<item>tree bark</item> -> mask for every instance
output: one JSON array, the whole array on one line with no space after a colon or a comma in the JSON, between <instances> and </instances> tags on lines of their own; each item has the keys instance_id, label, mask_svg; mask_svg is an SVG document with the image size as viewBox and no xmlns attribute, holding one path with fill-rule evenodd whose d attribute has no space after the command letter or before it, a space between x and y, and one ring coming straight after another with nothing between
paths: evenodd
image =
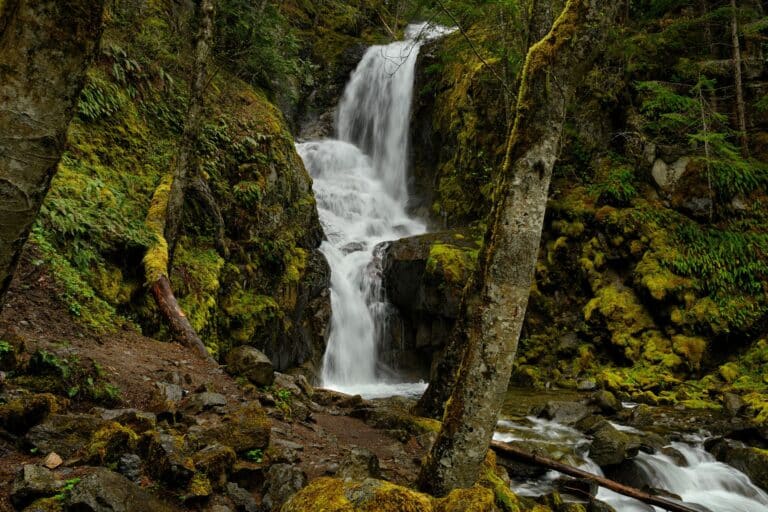
<instances>
[{"instance_id":1,"label":"tree bark","mask_svg":"<svg viewBox=\"0 0 768 512\"><path fill-rule=\"evenodd\" d=\"M660 507L671 512L697 512L698 509L691 508L682 503L659 496L652 495L635 488L621 484L612 480L602 477L533 453L529 453L507 444L495 441L491 443L491 448L498 453L529 464L557 471L563 474L590 481L605 488L654 506Z\"/></svg>"},{"instance_id":2,"label":"tree bark","mask_svg":"<svg viewBox=\"0 0 768 512\"><path fill-rule=\"evenodd\" d=\"M0 0L0 308L33 223L49 187L65 145L67 127L73 115L89 63L98 45L104 0Z\"/></svg>"},{"instance_id":3,"label":"tree bark","mask_svg":"<svg viewBox=\"0 0 768 512\"><path fill-rule=\"evenodd\" d=\"M740 142L742 154L745 158L749 158L749 144L747 131L746 112L744 97L742 74L742 63L738 23L736 0L731 0L730 3L732 11L731 16L732 52L732 57L734 72L734 82L736 94L737 117Z\"/></svg>"},{"instance_id":4,"label":"tree bark","mask_svg":"<svg viewBox=\"0 0 768 512\"><path fill-rule=\"evenodd\" d=\"M465 290L463 334L466 344L453 391L446 405L442 428L422 467L419 479L420 489L441 497L457 487L469 487L475 483L490 443L508 384L526 309L541 237L550 180L559 149L566 108L576 86L588 69L605 38L608 25L614 22L623 2L613 0L569 0L548 35L531 48L526 59L521 81L515 125L509 140L507 154L496 193L491 220L473 283Z\"/></svg>"},{"instance_id":5,"label":"tree bark","mask_svg":"<svg viewBox=\"0 0 768 512\"><path fill-rule=\"evenodd\" d=\"M204 95L207 83L207 65L210 55L213 36L213 25L214 7L213 0L199 0L196 14L198 25L198 31L195 37L193 67L190 83L190 99L182 137L174 171L166 216L165 237L169 245L170 262L172 261L182 222L185 197L196 177L200 175L200 165L198 155L198 147L203 119L204 103Z\"/></svg>"},{"instance_id":6,"label":"tree bark","mask_svg":"<svg viewBox=\"0 0 768 512\"><path fill-rule=\"evenodd\" d=\"M168 275L169 259L168 244L164 237L166 217L172 177L168 176L163 179L154 192L145 223L148 229L154 234L155 242L148 249L144 257L144 265L146 281L162 315L165 319L171 331L174 340L183 345L193 349L206 359L212 359L205 346L175 298Z\"/></svg>"}]
</instances>

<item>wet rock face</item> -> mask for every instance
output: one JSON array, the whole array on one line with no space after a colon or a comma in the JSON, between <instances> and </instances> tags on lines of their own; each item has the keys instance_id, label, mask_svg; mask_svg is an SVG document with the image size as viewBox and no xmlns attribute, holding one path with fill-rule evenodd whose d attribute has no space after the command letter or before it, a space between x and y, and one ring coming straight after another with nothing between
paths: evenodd
<instances>
[{"instance_id":1,"label":"wet rock face","mask_svg":"<svg viewBox=\"0 0 768 512\"><path fill-rule=\"evenodd\" d=\"M388 300L398 309L399 316L389 330L392 334L391 345L384 350L384 358L392 366L402 371L411 371L423 377L427 375L447 343L456 319L459 314L463 288L473 268L478 248L479 233L470 229L462 229L435 233L402 239L389 244L383 255L384 283Z\"/></svg>"}]
</instances>

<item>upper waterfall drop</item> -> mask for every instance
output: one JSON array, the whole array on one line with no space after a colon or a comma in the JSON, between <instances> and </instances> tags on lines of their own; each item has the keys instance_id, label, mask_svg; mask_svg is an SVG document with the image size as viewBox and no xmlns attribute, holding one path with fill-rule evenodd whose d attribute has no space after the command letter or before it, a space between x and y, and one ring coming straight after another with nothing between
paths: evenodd
<instances>
[{"instance_id":1,"label":"upper waterfall drop","mask_svg":"<svg viewBox=\"0 0 768 512\"><path fill-rule=\"evenodd\" d=\"M426 232L425 224L407 214L408 137L416 60L422 43L449 32L446 28L420 24L407 26L404 41L369 48L349 80L337 111L336 128L339 140L322 140L297 144L297 149L313 179L319 214L327 237L321 248L331 267L331 291L332 313L329 341L323 361L322 382L325 387L369 395L388 394L381 389L387 386L378 367L377 346L384 337L392 307L383 296L380 262L374 248L381 243Z\"/></svg>"}]
</instances>

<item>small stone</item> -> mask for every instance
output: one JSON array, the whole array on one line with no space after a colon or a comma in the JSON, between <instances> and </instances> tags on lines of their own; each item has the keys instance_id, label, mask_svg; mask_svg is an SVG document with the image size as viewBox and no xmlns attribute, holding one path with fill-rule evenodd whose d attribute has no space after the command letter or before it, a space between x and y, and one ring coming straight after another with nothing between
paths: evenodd
<instances>
[{"instance_id":1,"label":"small stone","mask_svg":"<svg viewBox=\"0 0 768 512\"><path fill-rule=\"evenodd\" d=\"M227 484L226 489L227 496L230 498L237 508L238 511L249 512L259 512L259 507L254 498L248 491L242 488L235 483L231 482Z\"/></svg>"},{"instance_id":2,"label":"small stone","mask_svg":"<svg viewBox=\"0 0 768 512\"><path fill-rule=\"evenodd\" d=\"M60 466L63 462L62 458L55 452L50 452L46 457L43 462L43 466L49 469L54 469Z\"/></svg>"},{"instance_id":3,"label":"small stone","mask_svg":"<svg viewBox=\"0 0 768 512\"><path fill-rule=\"evenodd\" d=\"M132 454L123 454L118 461L117 471L131 481L136 482L141 478L142 472L142 460L138 455Z\"/></svg>"}]
</instances>

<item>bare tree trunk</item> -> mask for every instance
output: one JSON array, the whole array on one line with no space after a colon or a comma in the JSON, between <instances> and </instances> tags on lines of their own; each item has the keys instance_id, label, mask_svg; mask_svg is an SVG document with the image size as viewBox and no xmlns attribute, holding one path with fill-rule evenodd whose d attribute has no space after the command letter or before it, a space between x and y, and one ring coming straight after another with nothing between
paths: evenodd
<instances>
[{"instance_id":1,"label":"bare tree trunk","mask_svg":"<svg viewBox=\"0 0 768 512\"><path fill-rule=\"evenodd\" d=\"M104 0L0 0L0 304L1 308L24 244L54 175L66 141L66 132L84 82L86 70L97 47L101 32Z\"/></svg>"},{"instance_id":2,"label":"bare tree trunk","mask_svg":"<svg viewBox=\"0 0 768 512\"><path fill-rule=\"evenodd\" d=\"M181 227L185 198L195 179L200 173L200 166L197 152L203 119L205 89L207 84L207 64L210 56L213 33L213 23L214 9L213 0L198 0L198 6L196 15L198 23L198 31L195 38L192 78L190 82L190 97L187 115L185 121L184 130L174 171L166 216L165 237L169 245L169 253L172 260Z\"/></svg>"},{"instance_id":3,"label":"bare tree trunk","mask_svg":"<svg viewBox=\"0 0 768 512\"><path fill-rule=\"evenodd\" d=\"M730 4L732 9L731 18L732 48L732 58L734 70L734 81L736 93L737 113L741 149L743 157L749 157L749 144L747 131L746 112L744 98L742 75L742 64L741 51L739 39L739 33L736 0L731 0Z\"/></svg>"},{"instance_id":4,"label":"bare tree trunk","mask_svg":"<svg viewBox=\"0 0 768 512\"><path fill-rule=\"evenodd\" d=\"M466 331L463 320L467 313L466 304L462 304L458 323L450 337L442 358L439 363L426 391L419 400L413 411L417 415L439 419L443 416L444 405L451 394L463 353L467 344ZM551 29L556 17L563 10L563 0L531 0L530 6L523 6L523 10L527 12L526 27L527 40L523 51L527 52L532 43L541 40ZM507 98L511 98L515 95L506 88ZM474 288L473 277L466 289ZM508 116L515 109L510 104L508 108ZM464 298L468 297L465 292Z\"/></svg>"},{"instance_id":5,"label":"bare tree trunk","mask_svg":"<svg viewBox=\"0 0 768 512\"><path fill-rule=\"evenodd\" d=\"M441 430L422 467L419 479L420 488L435 495L445 495L453 488L470 486L475 483L488 449L508 384L527 305L537 257L552 172L559 150L566 108L576 86L588 69L605 39L606 30L615 19L622 5L620 0L569 0L548 35L529 50L521 80L516 119L496 196L489 229L472 286L465 289L464 308L466 317L463 326L467 343L451 396L447 403Z\"/></svg>"}]
</instances>

